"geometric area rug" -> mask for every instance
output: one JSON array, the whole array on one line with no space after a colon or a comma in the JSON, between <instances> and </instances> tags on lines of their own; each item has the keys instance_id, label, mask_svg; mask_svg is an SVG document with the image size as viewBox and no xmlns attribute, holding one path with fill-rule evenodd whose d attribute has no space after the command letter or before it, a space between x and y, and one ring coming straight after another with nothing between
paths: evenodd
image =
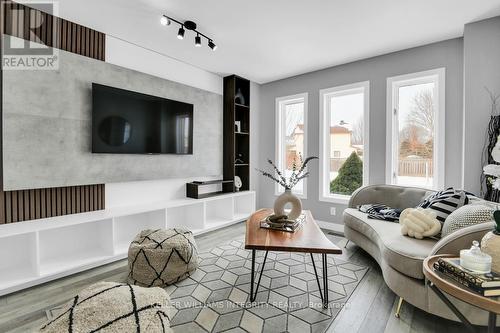
<instances>
[{"instance_id":1,"label":"geometric area rug","mask_svg":"<svg viewBox=\"0 0 500 333\"><path fill-rule=\"evenodd\" d=\"M171 327L175 333L208 332L301 332L322 333L326 331L342 308L349 305L348 299L367 272L368 268L339 259L334 255L328 255L329 301L329 308L323 310L310 254L278 252L269 252L256 299L253 303L249 299L251 263L251 251L245 250L243 240L235 240L198 254L200 258L200 267L188 278L166 288L170 295L172 304L175 308L171 314ZM265 251L256 251L256 272L260 272ZM321 282L322 271L320 254L314 256ZM58 308L46 312L49 317L57 316Z\"/></svg>"}]
</instances>

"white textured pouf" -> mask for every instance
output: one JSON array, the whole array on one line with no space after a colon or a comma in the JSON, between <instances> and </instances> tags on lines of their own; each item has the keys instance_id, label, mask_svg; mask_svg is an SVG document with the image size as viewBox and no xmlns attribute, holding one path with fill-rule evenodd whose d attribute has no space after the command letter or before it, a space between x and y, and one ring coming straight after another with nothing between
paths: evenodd
<instances>
[{"instance_id":1,"label":"white textured pouf","mask_svg":"<svg viewBox=\"0 0 500 333\"><path fill-rule=\"evenodd\" d=\"M92 332L113 333L169 333L173 332L170 328L170 300L166 291L160 288L147 288L111 282L100 282L83 290L68 303L62 313L41 328L40 333L65 333L69 332L88 333Z\"/></svg>"},{"instance_id":2,"label":"white textured pouf","mask_svg":"<svg viewBox=\"0 0 500 333\"><path fill-rule=\"evenodd\" d=\"M158 286L164 287L177 282L186 278L199 267L198 252L192 232L186 229L179 228L165 230L161 229L155 230L145 230L135 237L129 248L128 254L129 268L129 275L128 279L129 283L147 287Z\"/></svg>"}]
</instances>

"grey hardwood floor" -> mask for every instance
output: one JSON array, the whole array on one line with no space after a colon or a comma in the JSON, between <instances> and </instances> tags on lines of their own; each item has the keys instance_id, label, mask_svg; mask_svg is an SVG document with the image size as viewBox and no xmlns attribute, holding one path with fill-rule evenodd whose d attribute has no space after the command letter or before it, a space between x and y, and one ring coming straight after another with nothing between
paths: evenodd
<instances>
[{"instance_id":1,"label":"grey hardwood floor","mask_svg":"<svg viewBox=\"0 0 500 333\"><path fill-rule=\"evenodd\" d=\"M400 320L394 317L397 299L393 292L385 285L379 267L373 259L356 245L350 243L340 257L370 267L369 271L352 295L346 307L340 312L328 331L346 333L362 332L379 333L434 332L439 333L446 332L466 332L460 324L430 315L406 303L403 306ZM80 290L98 281L125 281L127 274L127 263L125 259L111 264L90 270L5 296L0 298L0 333L27 332L35 332L46 320L46 311L68 301ZM222 242L244 236L245 230L244 222L227 228L196 237L197 244L201 251L209 249ZM329 238L338 245L342 247L346 244L346 238L328 233Z\"/></svg>"}]
</instances>

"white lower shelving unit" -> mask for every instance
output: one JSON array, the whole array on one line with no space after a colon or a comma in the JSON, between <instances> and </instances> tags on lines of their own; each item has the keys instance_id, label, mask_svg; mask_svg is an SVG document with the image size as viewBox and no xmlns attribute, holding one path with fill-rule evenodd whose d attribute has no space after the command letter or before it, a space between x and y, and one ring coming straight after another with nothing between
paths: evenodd
<instances>
[{"instance_id":1,"label":"white lower shelving unit","mask_svg":"<svg viewBox=\"0 0 500 333\"><path fill-rule=\"evenodd\" d=\"M255 209L255 191L243 191L202 199L184 199L132 207L115 208L106 210L3 225L0 225L0 296L84 270L125 258L131 241L141 230L150 229L183 227L192 230L195 235L215 230L247 219Z\"/></svg>"},{"instance_id":2,"label":"white lower shelving unit","mask_svg":"<svg viewBox=\"0 0 500 333\"><path fill-rule=\"evenodd\" d=\"M113 219L114 245L114 254L117 255L126 254L131 241L140 231L147 229L157 229L166 228L166 209L161 209L148 212L141 213L116 217Z\"/></svg>"}]
</instances>

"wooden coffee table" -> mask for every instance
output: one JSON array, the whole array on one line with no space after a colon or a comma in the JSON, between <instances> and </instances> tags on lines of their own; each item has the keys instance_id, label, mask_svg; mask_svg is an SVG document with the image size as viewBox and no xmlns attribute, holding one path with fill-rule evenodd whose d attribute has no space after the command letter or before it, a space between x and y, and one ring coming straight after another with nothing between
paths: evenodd
<instances>
[{"instance_id":1,"label":"wooden coffee table","mask_svg":"<svg viewBox=\"0 0 500 333\"><path fill-rule=\"evenodd\" d=\"M457 283L452 280L447 278L442 274L435 271L433 267L434 263L438 261L439 258L450 257L457 257L450 255L436 255L424 259L423 272L429 284L429 286L448 307L462 322L470 332L476 332L477 330L443 293L448 294L462 301L489 312L488 328L488 332L491 333L495 332L496 324L496 318L497 314L500 314L500 302L498 297L486 297L472 291Z\"/></svg>"},{"instance_id":2,"label":"wooden coffee table","mask_svg":"<svg viewBox=\"0 0 500 333\"><path fill-rule=\"evenodd\" d=\"M295 252L310 253L312 262L319 290L324 309L328 307L328 295L327 254L342 254L342 250L328 239L317 225L310 211L304 211L306 218L304 223L300 229L293 233L262 228L260 228L260 222L274 212L270 209L261 209L253 214L246 222L246 230L245 249L252 250L251 284L250 297L251 302L255 301L263 272L269 250L270 251ZM266 251L260 272L257 284L254 293L255 275L255 256L257 250ZM319 278L313 256L313 253L322 254L323 292L322 292Z\"/></svg>"}]
</instances>

